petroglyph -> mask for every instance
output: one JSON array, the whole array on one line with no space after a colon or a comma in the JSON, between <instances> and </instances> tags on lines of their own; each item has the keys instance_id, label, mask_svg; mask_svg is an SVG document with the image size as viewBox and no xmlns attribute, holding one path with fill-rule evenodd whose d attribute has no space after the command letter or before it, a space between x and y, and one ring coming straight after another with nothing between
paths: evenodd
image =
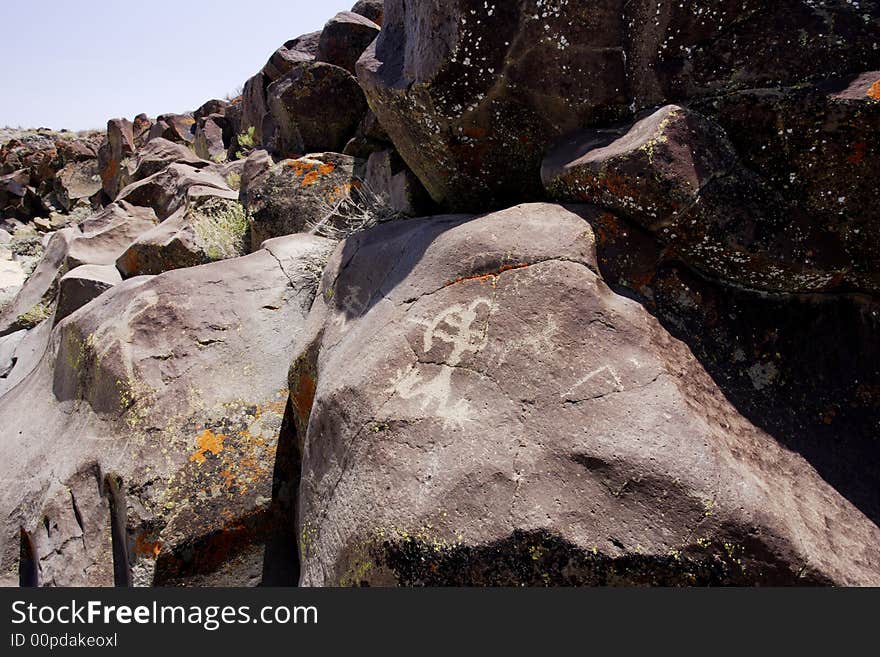
<instances>
[{"instance_id":1,"label":"petroglyph","mask_svg":"<svg viewBox=\"0 0 880 657\"><path fill-rule=\"evenodd\" d=\"M486 344L487 337L484 329L476 324L482 307L491 310L492 300L481 296L468 305L456 304L440 312L431 320L413 322L425 329L421 337L424 357L430 359L429 363L421 361L406 371L398 371L390 391L406 400L421 399L420 407L423 412L431 412L443 420L445 430L473 421L469 404L463 399L454 399L452 384L453 373L462 363L466 355L479 352ZM451 349L445 357L428 356L444 345ZM425 376L422 369L428 365L439 369L431 379Z\"/></svg>"},{"instance_id":2,"label":"petroglyph","mask_svg":"<svg viewBox=\"0 0 880 657\"><path fill-rule=\"evenodd\" d=\"M607 395L626 391L618 374L609 364L591 372L576 383L562 395L562 401L569 403L578 403L600 398Z\"/></svg>"}]
</instances>

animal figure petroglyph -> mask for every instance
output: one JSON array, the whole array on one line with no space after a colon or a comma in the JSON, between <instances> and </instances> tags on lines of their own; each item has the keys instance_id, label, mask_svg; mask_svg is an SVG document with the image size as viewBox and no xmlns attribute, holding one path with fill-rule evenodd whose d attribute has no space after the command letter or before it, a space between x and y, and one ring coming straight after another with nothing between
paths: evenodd
<instances>
[{"instance_id":1,"label":"animal figure petroglyph","mask_svg":"<svg viewBox=\"0 0 880 657\"><path fill-rule=\"evenodd\" d=\"M453 400L452 379L453 371L462 364L465 355L479 352L485 345L487 337L484 329L475 325L481 308L491 309L491 299L480 297L468 305L456 304L440 312L430 321L415 321L425 329L422 338L422 346L425 354L429 354L439 345L448 345L452 350L442 361L437 360L430 363L440 369L432 378L426 379L420 366L424 367L427 363L417 363L406 371L398 371L390 391L406 400L420 399L420 409L425 412L431 411L443 420L444 428L459 427L471 421L469 404L463 399Z\"/></svg>"}]
</instances>

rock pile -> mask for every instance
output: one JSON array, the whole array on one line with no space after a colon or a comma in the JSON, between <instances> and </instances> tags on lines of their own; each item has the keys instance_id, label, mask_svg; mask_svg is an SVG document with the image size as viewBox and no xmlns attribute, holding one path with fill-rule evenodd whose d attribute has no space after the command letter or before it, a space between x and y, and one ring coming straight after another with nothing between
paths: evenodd
<instances>
[{"instance_id":1,"label":"rock pile","mask_svg":"<svg viewBox=\"0 0 880 657\"><path fill-rule=\"evenodd\" d=\"M672 4L649 0L478 2L474 0L365 0L330 19L323 30L284 43L231 101L211 100L193 112L110 120L103 136L32 135L0 144L0 427L0 583L31 586L191 585L880 585L880 226L873 189L880 172L880 2L711 0Z\"/></svg>"}]
</instances>

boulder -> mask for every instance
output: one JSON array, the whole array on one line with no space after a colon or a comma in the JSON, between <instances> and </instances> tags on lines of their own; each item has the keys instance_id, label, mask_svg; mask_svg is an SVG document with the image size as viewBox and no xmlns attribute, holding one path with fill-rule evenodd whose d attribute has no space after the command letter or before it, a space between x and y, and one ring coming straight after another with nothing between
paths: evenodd
<instances>
[{"instance_id":1,"label":"boulder","mask_svg":"<svg viewBox=\"0 0 880 657\"><path fill-rule=\"evenodd\" d=\"M202 119L212 115L224 115L227 109L231 104L229 101L217 99L213 99L206 102L193 113L193 117L197 124Z\"/></svg>"},{"instance_id":2,"label":"boulder","mask_svg":"<svg viewBox=\"0 0 880 657\"><path fill-rule=\"evenodd\" d=\"M140 234L117 259L116 266L125 278L143 275L156 275L175 269L185 268L241 256L249 251L249 224L247 215L237 200L237 195L222 195L212 196L207 194L192 201L158 225Z\"/></svg>"},{"instance_id":3,"label":"boulder","mask_svg":"<svg viewBox=\"0 0 880 657\"><path fill-rule=\"evenodd\" d=\"M135 148L138 152L148 141L150 131L154 123L146 114L138 114L133 121L133 133Z\"/></svg>"},{"instance_id":4,"label":"boulder","mask_svg":"<svg viewBox=\"0 0 880 657\"><path fill-rule=\"evenodd\" d=\"M157 218L153 209L134 206L124 201L112 204L91 218L79 225L80 232L73 235L70 241L66 258L66 268L70 270L85 265L115 265L116 261L134 240L144 233L156 226Z\"/></svg>"},{"instance_id":5,"label":"boulder","mask_svg":"<svg viewBox=\"0 0 880 657\"><path fill-rule=\"evenodd\" d=\"M25 272L20 263L10 258L2 258L0 261L0 311L2 311L15 297L24 285L27 277Z\"/></svg>"},{"instance_id":6,"label":"boulder","mask_svg":"<svg viewBox=\"0 0 880 657\"><path fill-rule=\"evenodd\" d=\"M846 89L833 95L804 87L795 90L743 91L703 105L721 115L737 136L747 159L741 162L734 145L718 123L693 110L670 105L620 130L589 130L567 140L545 158L542 174L549 196L559 201L593 203L645 226L686 263L707 275L753 289L797 293L851 290L874 293L880 289L880 229L872 209L871 181L880 175L880 159L865 147L857 165L850 159L859 133L870 142L872 126L880 126L880 105L861 90L852 99ZM867 81L857 83L867 89Z\"/></svg>"},{"instance_id":7,"label":"boulder","mask_svg":"<svg viewBox=\"0 0 880 657\"><path fill-rule=\"evenodd\" d=\"M87 160L79 162L72 162L59 171L54 180L54 186L55 196L65 211L70 212L78 201L89 200L104 189L97 160Z\"/></svg>"},{"instance_id":8,"label":"boulder","mask_svg":"<svg viewBox=\"0 0 880 657\"><path fill-rule=\"evenodd\" d=\"M671 104L634 123L619 129L588 130L569 137L549 152L542 165L542 179L549 195L556 200L593 203L620 215L637 221L649 229L658 230L669 224L674 216L689 209L697 202L711 180L729 175L737 162L736 152L721 127L695 112Z\"/></svg>"},{"instance_id":9,"label":"boulder","mask_svg":"<svg viewBox=\"0 0 880 657\"><path fill-rule=\"evenodd\" d=\"M133 205L152 208L160 221L164 221L187 203L189 199L207 194L228 193L232 198L236 197L224 179L215 172L196 168L184 164L174 163L155 174L128 186L120 192L118 200L127 202Z\"/></svg>"},{"instance_id":10,"label":"boulder","mask_svg":"<svg viewBox=\"0 0 880 657\"><path fill-rule=\"evenodd\" d=\"M125 186L142 180L160 172L171 164L177 163L184 164L197 168L203 168L210 163L200 158L188 147L182 144L172 142L163 138L157 138L150 141L129 161L122 178Z\"/></svg>"},{"instance_id":11,"label":"boulder","mask_svg":"<svg viewBox=\"0 0 880 657\"><path fill-rule=\"evenodd\" d=\"M268 131L265 121L263 127L263 144L279 157L326 151L341 152L355 132L367 109L366 101L356 79L341 67L321 62L297 63L288 74L268 87L267 100L272 121Z\"/></svg>"},{"instance_id":12,"label":"boulder","mask_svg":"<svg viewBox=\"0 0 880 657\"><path fill-rule=\"evenodd\" d=\"M107 125L107 139L101 147L98 154L98 159L103 190L111 200L115 199L120 189L121 172L128 159L135 151L134 133L132 123L126 119L110 119Z\"/></svg>"},{"instance_id":13,"label":"boulder","mask_svg":"<svg viewBox=\"0 0 880 657\"><path fill-rule=\"evenodd\" d=\"M322 153L295 160L282 161L249 180L242 190L241 199L251 218L251 240L253 248L258 248L265 240L286 235L313 230L324 221L332 226L345 227L346 220L344 216L338 216L333 210L357 194L363 179L365 162L338 153Z\"/></svg>"},{"instance_id":14,"label":"boulder","mask_svg":"<svg viewBox=\"0 0 880 657\"><path fill-rule=\"evenodd\" d=\"M344 68L354 75L357 61L363 53L379 34L380 26L371 20L354 12L340 12L326 24L320 38L316 61L325 62Z\"/></svg>"},{"instance_id":15,"label":"boulder","mask_svg":"<svg viewBox=\"0 0 880 657\"><path fill-rule=\"evenodd\" d=\"M576 130L625 120L643 108L747 88L792 84L839 74L869 70L880 67L880 50L873 48L880 37L880 23L863 18L877 13L876 3L854 5L842 0L823 4L791 0L771 4L722 0L714 12L685 3L662 3L655 0L604 0L598 3L511 3L489 6L475 0L456 0L441 5L427 0L387 0L382 32L358 62L358 77L372 107L400 153L436 201L449 208L474 209L503 206L513 199L535 199L543 197L538 171L549 144Z\"/></svg>"},{"instance_id":16,"label":"boulder","mask_svg":"<svg viewBox=\"0 0 880 657\"><path fill-rule=\"evenodd\" d=\"M480 217L446 216L386 224L341 243L328 265L290 374L292 414L303 465L298 517L303 585L769 585L814 584L871 585L880 581L880 528L817 473L803 455L788 449L737 411L692 352L640 304L613 291L602 279L590 221L600 214L589 208L527 205Z\"/></svg>"},{"instance_id":17,"label":"boulder","mask_svg":"<svg viewBox=\"0 0 880 657\"><path fill-rule=\"evenodd\" d=\"M352 7L351 12L363 16L378 25L382 26L384 11L384 0L360 0Z\"/></svg>"},{"instance_id":18,"label":"boulder","mask_svg":"<svg viewBox=\"0 0 880 657\"><path fill-rule=\"evenodd\" d=\"M298 236L242 259L122 282L56 326L47 352L31 375L0 399L0 423L11 438L0 445L0 460L12 475L0 480L0 583L48 586L147 585L235 586L296 584L297 564L291 502L298 481L285 415L287 401L286 370L315 292L316 276L332 246L323 239Z\"/></svg>"},{"instance_id":19,"label":"boulder","mask_svg":"<svg viewBox=\"0 0 880 657\"><path fill-rule=\"evenodd\" d=\"M196 121L192 114L166 114L158 117L156 122L150 130L148 137L149 141L159 138L163 138L176 143L187 144L193 144L195 137L195 125Z\"/></svg>"},{"instance_id":20,"label":"boulder","mask_svg":"<svg viewBox=\"0 0 880 657\"><path fill-rule=\"evenodd\" d=\"M322 31L317 31L301 35L284 43L284 47L289 50L301 52L314 58L317 54Z\"/></svg>"},{"instance_id":21,"label":"boulder","mask_svg":"<svg viewBox=\"0 0 880 657\"><path fill-rule=\"evenodd\" d=\"M83 265L73 269L61 277L59 284L58 306L53 320L56 324L82 307L98 297L109 289L122 282L122 278L115 265Z\"/></svg>"},{"instance_id":22,"label":"boulder","mask_svg":"<svg viewBox=\"0 0 880 657\"><path fill-rule=\"evenodd\" d=\"M218 121L211 117L205 117L199 120L195 134L194 151L199 158L213 162L221 162L226 160L227 156L227 146L224 142L224 138L223 129L218 125Z\"/></svg>"}]
</instances>

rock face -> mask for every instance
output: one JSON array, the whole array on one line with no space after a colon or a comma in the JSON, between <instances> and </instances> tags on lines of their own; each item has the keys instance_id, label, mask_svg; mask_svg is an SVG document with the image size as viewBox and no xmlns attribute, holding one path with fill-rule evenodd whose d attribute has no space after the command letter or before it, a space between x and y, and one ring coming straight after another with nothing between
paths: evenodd
<instances>
[{"instance_id":1,"label":"rock face","mask_svg":"<svg viewBox=\"0 0 880 657\"><path fill-rule=\"evenodd\" d=\"M642 108L746 88L783 85L875 69L880 65L880 52L874 48L880 34L878 22L864 17L878 15L876 3L827 2L820 6L801 0L773 3L721 1L709 7L642 0L607 0L598 3L536 2L487 5L476 0L459 0L441 4L424 1L388 0L381 34L358 63L358 76L373 109L403 157L437 202L454 209L478 209L542 197L537 170L549 144L577 129L626 119Z\"/></svg>"},{"instance_id":2,"label":"rock face","mask_svg":"<svg viewBox=\"0 0 880 657\"><path fill-rule=\"evenodd\" d=\"M287 75L270 85L267 90L268 120L264 117L262 129L263 144L279 156L288 157L292 155L326 151L341 152L347 143L353 136L367 109L363 93L352 75L338 66L321 62L303 62L295 65Z\"/></svg>"},{"instance_id":3,"label":"rock face","mask_svg":"<svg viewBox=\"0 0 880 657\"><path fill-rule=\"evenodd\" d=\"M774 439L740 415L685 345L671 337L640 304L615 294L600 277L593 233L582 215L557 206L527 205L479 218L449 216L383 226L340 246L329 265L289 380L303 462L299 523L303 584L497 585L596 584L870 584L880 580L877 526L815 473L801 456L780 447Z\"/></svg>"},{"instance_id":4,"label":"rock face","mask_svg":"<svg viewBox=\"0 0 880 657\"><path fill-rule=\"evenodd\" d=\"M213 584L289 583L296 564L296 550L276 550L276 543L288 534L290 472L281 465L290 446L280 441L287 400L285 372L317 283L313 269L322 265L331 244L317 238L293 237L243 259L125 282L59 324L51 335L50 357L0 401L0 419L9 437L0 448L13 476L0 482L0 505L3 511L0 559L3 583L48 585ZM39 418L22 410L40 406Z\"/></svg>"}]
</instances>

